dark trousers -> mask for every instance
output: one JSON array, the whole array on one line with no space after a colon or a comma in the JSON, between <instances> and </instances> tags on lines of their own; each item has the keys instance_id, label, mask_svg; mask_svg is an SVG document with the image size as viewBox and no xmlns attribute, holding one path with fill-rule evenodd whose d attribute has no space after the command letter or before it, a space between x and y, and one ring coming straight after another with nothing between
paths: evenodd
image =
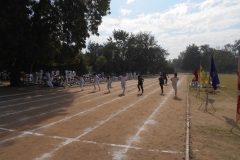
<instances>
[{"instance_id":1,"label":"dark trousers","mask_svg":"<svg viewBox=\"0 0 240 160\"><path fill-rule=\"evenodd\" d=\"M160 85L162 93L163 93L163 85L165 84L161 83L160 84Z\"/></svg>"},{"instance_id":2,"label":"dark trousers","mask_svg":"<svg viewBox=\"0 0 240 160\"><path fill-rule=\"evenodd\" d=\"M166 86L167 85L167 81L168 81L166 76L165 78L164 76L165 82Z\"/></svg>"},{"instance_id":3,"label":"dark trousers","mask_svg":"<svg viewBox=\"0 0 240 160\"><path fill-rule=\"evenodd\" d=\"M140 92L140 86L143 94L143 84L139 84L137 85Z\"/></svg>"}]
</instances>

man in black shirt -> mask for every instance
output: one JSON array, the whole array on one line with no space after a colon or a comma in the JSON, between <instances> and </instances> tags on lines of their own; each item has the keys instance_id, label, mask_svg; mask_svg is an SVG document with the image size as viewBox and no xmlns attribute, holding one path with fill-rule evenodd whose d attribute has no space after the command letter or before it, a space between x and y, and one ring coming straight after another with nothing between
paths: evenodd
<instances>
[{"instance_id":1,"label":"man in black shirt","mask_svg":"<svg viewBox=\"0 0 240 160\"><path fill-rule=\"evenodd\" d=\"M158 78L161 89L163 95L163 91L164 79L163 75L161 73L159 80Z\"/></svg>"},{"instance_id":2,"label":"man in black shirt","mask_svg":"<svg viewBox=\"0 0 240 160\"><path fill-rule=\"evenodd\" d=\"M138 77L138 85L137 85L140 92L140 86L143 94L143 85L144 79L139 76Z\"/></svg>"},{"instance_id":3,"label":"man in black shirt","mask_svg":"<svg viewBox=\"0 0 240 160\"><path fill-rule=\"evenodd\" d=\"M167 73L165 72L167 71L163 71L163 75L162 73L164 80L165 78L165 85L167 85L167 78L169 77Z\"/></svg>"}]
</instances>

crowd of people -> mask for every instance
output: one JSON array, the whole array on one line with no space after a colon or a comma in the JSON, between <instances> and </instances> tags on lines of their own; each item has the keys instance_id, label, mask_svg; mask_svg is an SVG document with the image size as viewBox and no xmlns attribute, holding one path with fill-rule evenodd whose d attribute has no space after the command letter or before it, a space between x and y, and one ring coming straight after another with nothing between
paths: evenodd
<instances>
[{"instance_id":1,"label":"crowd of people","mask_svg":"<svg viewBox=\"0 0 240 160\"><path fill-rule=\"evenodd\" d=\"M35 71L35 73L26 74L25 72L21 72L21 75L20 80L23 85L36 84L43 84L49 87L65 87L63 88L69 87L73 85L79 85L82 91L84 90L83 87L86 83L92 83L95 91L97 86L100 92L101 89L99 85L100 82L106 82L107 84L107 88L109 92L112 87L111 85L112 81L121 81L121 85L123 92L125 95L126 83L127 80L135 79L139 80L137 86L139 91L144 92L143 85L144 79L136 72L131 72L123 73L122 75L118 76L112 74L112 76L105 76L103 71L101 74L92 73L94 74L92 75L88 74L82 75L77 75L75 71L69 70L65 70L64 74L60 74L59 70L54 70L50 72L48 71L44 72L44 70L38 70L40 71ZM158 79L162 94L163 94L163 86L167 84L169 76L168 75L164 70L160 75L159 79ZM177 96L177 82L179 79L177 76L177 72L173 75L175 76L170 79L172 81L172 85L175 92L175 96ZM0 72L0 75L1 79L6 80L10 78L10 74L9 72L8 74L6 70L2 72Z\"/></svg>"},{"instance_id":2,"label":"crowd of people","mask_svg":"<svg viewBox=\"0 0 240 160\"><path fill-rule=\"evenodd\" d=\"M94 79L95 75L99 77L99 82L106 82L109 80L113 81L117 81L120 80L120 76L118 76L114 74L111 75L113 76L105 76L103 71L101 74L91 74L77 75L75 70L66 70L62 73L61 74L59 70L52 70L51 72L42 70L40 70L33 73L31 73L21 72L21 75L20 80L22 85L35 85L39 84L44 85L51 87L65 87L75 85L80 85L82 86L87 83L94 83ZM125 76L129 79L136 79L136 78L138 74L137 72L127 72Z\"/></svg>"}]
</instances>

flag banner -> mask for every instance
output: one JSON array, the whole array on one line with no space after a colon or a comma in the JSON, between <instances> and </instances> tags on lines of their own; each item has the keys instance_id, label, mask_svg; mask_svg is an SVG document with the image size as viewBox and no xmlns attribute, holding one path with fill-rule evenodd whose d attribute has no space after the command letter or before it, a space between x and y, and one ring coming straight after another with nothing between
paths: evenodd
<instances>
[{"instance_id":1,"label":"flag banner","mask_svg":"<svg viewBox=\"0 0 240 160\"><path fill-rule=\"evenodd\" d=\"M194 72L195 80L198 81L198 74L197 67L195 67Z\"/></svg>"},{"instance_id":2,"label":"flag banner","mask_svg":"<svg viewBox=\"0 0 240 160\"><path fill-rule=\"evenodd\" d=\"M236 118L236 122L240 117L240 56L238 59L238 76L237 74L238 78L238 92L237 105ZM237 122L240 123L240 120Z\"/></svg>"},{"instance_id":3,"label":"flag banner","mask_svg":"<svg viewBox=\"0 0 240 160\"><path fill-rule=\"evenodd\" d=\"M210 82L208 82L208 78L201 65L200 63L200 83L204 85L206 85Z\"/></svg>"},{"instance_id":4,"label":"flag banner","mask_svg":"<svg viewBox=\"0 0 240 160\"><path fill-rule=\"evenodd\" d=\"M220 84L219 78L218 77L217 70L214 63L213 57L211 55L211 66L210 75L212 79L212 86L214 89L215 91L217 89L217 85Z\"/></svg>"}]
</instances>

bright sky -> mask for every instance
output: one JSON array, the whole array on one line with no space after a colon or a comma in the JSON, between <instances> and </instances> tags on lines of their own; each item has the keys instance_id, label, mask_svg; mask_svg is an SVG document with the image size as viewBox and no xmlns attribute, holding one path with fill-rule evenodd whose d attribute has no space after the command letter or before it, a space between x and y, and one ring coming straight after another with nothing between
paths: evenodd
<instances>
[{"instance_id":1,"label":"bright sky","mask_svg":"<svg viewBox=\"0 0 240 160\"><path fill-rule=\"evenodd\" d=\"M102 44L107 41L108 37L113 35L112 33L114 29L119 30L123 30L129 32L137 33L141 31L149 31L156 39L160 45L170 53L168 59L178 58L180 52L184 51L188 45L195 44L199 46L204 44L208 44L212 47L223 47L226 43L234 44L234 41L240 39L240 0L111 0L111 14L103 18L103 21L99 28L100 37L91 36L89 40Z\"/></svg>"}]
</instances>

